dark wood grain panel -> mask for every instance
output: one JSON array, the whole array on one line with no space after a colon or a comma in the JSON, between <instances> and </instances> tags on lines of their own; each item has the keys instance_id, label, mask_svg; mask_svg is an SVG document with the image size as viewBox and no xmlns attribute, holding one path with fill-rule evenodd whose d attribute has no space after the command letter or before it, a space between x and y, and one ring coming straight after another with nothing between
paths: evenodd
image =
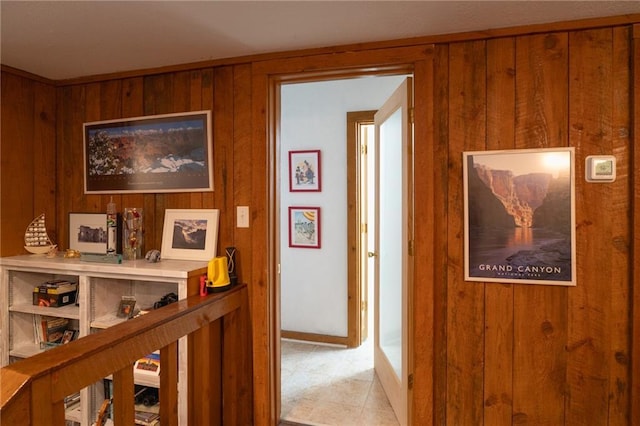
<instances>
[{"instance_id":1,"label":"dark wood grain panel","mask_svg":"<svg viewBox=\"0 0 640 426\"><path fill-rule=\"evenodd\" d=\"M486 102L486 67L485 60L486 50L484 42L471 42L451 45L449 51L449 176L447 223L448 227L448 245L447 342L447 424L482 425L484 403L483 399L484 321L484 285L476 282L465 282L463 271L463 211L462 151L485 150Z\"/></svg>"},{"instance_id":2,"label":"dark wood grain panel","mask_svg":"<svg viewBox=\"0 0 640 426\"><path fill-rule=\"evenodd\" d=\"M1 223L1 255L7 255L24 254L24 233L31 220L42 212L35 212L34 197L24 197L24 193L33 194L35 180L34 173L35 161L34 148L38 142L33 140L32 133L34 110L34 97L35 83L25 78L2 72L1 77L2 103L2 119L1 134L3 143L0 151L1 169L0 189L2 193L2 202L0 211ZM54 222L49 221L48 227L52 229ZM55 150L48 153L55 156Z\"/></svg>"},{"instance_id":3,"label":"dark wood grain panel","mask_svg":"<svg viewBox=\"0 0 640 426\"><path fill-rule=\"evenodd\" d=\"M411 393L411 418L419 419L423 424L433 424L434 420L432 404L434 400L434 377L433 373L435 336L434 329L435 316L437 312L434 304L424 304L434 299L436 283L434 279L436 272L434 241L436 237L430 230L434 229L436 218L444 213L442 205L435 202L437 166L435 150L426 148L433 145L434 92L435 88L434 71L435 51L428 60L416 61L414 71L414 116L430 125L416 126L414 130L414 170L413 174L414 212L413 229L414 251L412 265L414 269L411 290L412 305L409 310L409 321L412 325L411 332L413 352L410 356L410 366L414 378Z\"/></svg>"},{"instance_id":4,"label":"dark wood grain panel","mask_svg":"<svg viewBox=\"0 0 640 426\"><path fill-rule=\"evenodd\" d=\"M514 286L514 327L513 418L518 422L530 424L564 424L566 356L565 350L567 327L567 288L532 284ZM562 147L567 145L567 79L568 49L567 34L555 34L521 37L516 40L516 111L515 148L539 148Z\"/></svg>"},{"instance_id":5,"label":"dark wood grain panel","mask_svg":"<svg viewBox=\"0 0 640 426\"><path fill-rule=\"evenodd\" d=\"M436 425L446 424L447 361L447 353L448 265L448 199L449 191L448 180L450 161L448 149L449 121L449 86L448 82L449 70L449 49L447 45L435 46L434 63L434 110L433 149L435 158L434 171L434 206L437 212L433 228L434 248L433 305L434 313L434 362L431 368L433 372L434 387L433 420ZM421 411L415 411L418 416ZM417 416L413 419L421 419Z\"/></svg>"},{"instance_id":6,"label":"dark wood grain panel","mask_svg":"<svg viewBox=\"0 0 640 426\"><path fill-rule=\"evenodd\" d=\"M485 291L485 353L484 420L485 424L505 425L510 423L513 415L513 385L514 317L514 293L512 284L487 284ZM515 148L515 100L516 96L515 83L515 41L512 37L487 41L487 148L492 150L511 149Z\"/></svg>"},{"instance_id":7,"label":"dark wood grain panel","mask_svg":"<svg viewBox=\"0 0 640 426\"><path fill-rule=\"evenodd\" d=\"M251 174L247 172L247 167L253 164L251 145L252 145L251 108L252 71L250 65L239 65L234 67L233 91L234 97L234 133L233 156L234 161L233 176L234 187L233 198L235 205L249 206L251 216L254 206L251 196L252 181ZM239 282L252 282L252 253L251 249L252 243L252 225L250 216L250 228L233 228L233 243L236 248L236 265Z\"/></svg>"},{"instance_id":8,"label":"dark wood grain panel","mask_svg":"<svg viewBox=\"0 0 640 426\"><path fill-rule=\"evenodd\" d=\"M630 118L631 122L631 133L634 137L631 143L631 171L632 187L630 191L631 203L631 229L632 233L631 254L631 295L632 313L630 326L632 343L630 368L631 372L631 400L630 419L636 422L640 421L640 266L640 234L637 230L640 222L640 142L637 137L640 133L640 71L640 24L635 24L632 29L632 37L630 61L630 68L633 72L631 78L630 102L631 110Z\"/></svg>"},{"instance_id":9,"label":"dark wood grain panel","mask_svg":"<svg viewBox=\"0 0 640 426\"><path fill-rule=\"evenodd\" d=\"M569 368L567 378L570 396L567 419L570 423L586 423L605 424L609 421L610 385L610 364L615 361L610 351L612 318L612 285L617 274L613 269L613 254L616 250L612 236L614 222L626 220L625 209L612 205L613 185L586 183L584 179L584 158L591 154L612 153L613 123L612 34L611 29L576 32L570 35L570 144L576 147L578 181L576 187L578 208L576 213L577 233L577 259L592 259L578 264L578 286L571 292L568 311L570 323L567 346L569 359ZM586 206L600 206L603 208L590 208ZM606 251L609 256L601 256Z\"/></svg>"},{"instance_id":10,"label":"dark wood grain panel","mask_svg":"<svg viewBox=\"0 0 640 426\"><path fill-rule=\"evenodd\" d=\"M231 246L235 224L235 211L233 197L234 191L233 172L235 167L233 146L234 142L234 126L233 67L225 67L214 70L214 98L213 115L215 119L213 129L213 144L214 174L215 188L213 196L216 208L220 210L220 218L218 255L224 255L224 247ZM244 167L240 163L238 167Z\"/></svg>"}]
</instances>

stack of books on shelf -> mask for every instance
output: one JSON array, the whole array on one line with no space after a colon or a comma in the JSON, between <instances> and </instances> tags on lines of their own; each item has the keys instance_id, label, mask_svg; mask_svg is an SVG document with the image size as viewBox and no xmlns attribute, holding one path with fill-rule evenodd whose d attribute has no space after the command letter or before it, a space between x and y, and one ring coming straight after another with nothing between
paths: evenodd
<instances>
[{"instance_id":1,"label":"stack of books on shelf","mask_svg":"<svg viewBox=\"0 0 640 426\"><path fill-rule=\"evenodd\" d=\"M35 287L33 291L33 305L48 307L59 307L75 303L77 299L77 295L78 287L77 283L72 282L60 279L47 281Z\"/></svg>"},{"instance_id":2,"label":"stack of books on shelf","mask_svg":"<svg viewBox=\"0 0 640 426\"><path fill-rule=\"evenodd\" d=\"M68 329L70 321L66 318L63 318L39 315L35 314L33 317L34 335L34 343L44 349L66 343L76 339L78 335L78 330Z\"/></svg>"}]
</instances>

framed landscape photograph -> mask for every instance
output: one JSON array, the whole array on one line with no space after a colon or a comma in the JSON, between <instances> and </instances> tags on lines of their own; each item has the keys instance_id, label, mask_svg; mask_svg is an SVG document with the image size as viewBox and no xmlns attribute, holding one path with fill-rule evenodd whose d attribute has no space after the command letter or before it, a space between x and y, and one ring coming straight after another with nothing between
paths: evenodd
<instances>
[{"instance_id":1,"label":"framed landscape photograph","mask_svg":"<svg viewBox=\"0 0 640 426\"><path fill-rule=\"evenodd\" d=\"M213 191L211 111L198 111L185 113L158 115L85 123L83 127L84 143L84 192L88 194L103 193L145 193Z\"/></svg>"},{"instance_id":2,"label":"framed landscape photograph","mask_svg":"<svg viewBox=\"0 0 640 426\"><path fill-rule=\"evenodd\" d=\"M320 207L289 207L289 247L310 248L318 249L321 248L321 240L320 211Z\"/></svg>"},{"instance_id":3,"label":"framed landscape photograph","mask_svg":"<svg viewBox=\"0 0 640 426\"><path fill-rule=\"evenodd\" d=\"M320 150L309 150L307 151L289 151L289 186L291 192L321 192L321 165Z\"/></svg>"},{"instance_id":4,"label":"framed landscape photograph","mask_svg":"<svg viewBox=\"0 0 640 426\"><path fill-rule=\"evenodd\" d=\"M69 213L69 248L83 253L100 254L107 254L107 215L104 213L72 213Z\"/></svg>"},{"instance_id":5,"label":"framed landscape photograph","mask_svg":"<svg viewBox=\"0 0 640 426\"><path fill-rule=\"evenodd\" d=\"M219 220L219 210L215 209L166 209L165 214L162 240L161 259L195 260L209 261L216 256Z\"/></svg>"},{"instance_id":6,"label":"framed landscape photograph","mask_svg":"<svg viewBox=\"0 0 640 426\"><path fill-rule=\"evenodd\" d=\"M574 148L550 148L500 151L463 152L464 212L465 238L465 280L470 281L576 286L575 203Z\"/></svg>"}]
</instances>

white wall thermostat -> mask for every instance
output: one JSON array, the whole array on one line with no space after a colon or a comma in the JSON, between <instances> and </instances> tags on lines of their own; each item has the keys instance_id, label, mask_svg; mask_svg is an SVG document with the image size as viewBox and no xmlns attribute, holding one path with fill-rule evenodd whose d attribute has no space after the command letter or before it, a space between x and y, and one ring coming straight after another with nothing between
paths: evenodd
<instances>
[{"instance_id":1,"label":"white wall thermostat","mask_svg":"<svg viewBox=\"0 0 640 426\"><path fill-rule=\"evenodd\" d=\"M585 160L585 178L587 182L598 182L602 183L615 181L616 177L616 158L611 155L593 155L591 156L587 156Z\"/></svg>"}]
</instances>

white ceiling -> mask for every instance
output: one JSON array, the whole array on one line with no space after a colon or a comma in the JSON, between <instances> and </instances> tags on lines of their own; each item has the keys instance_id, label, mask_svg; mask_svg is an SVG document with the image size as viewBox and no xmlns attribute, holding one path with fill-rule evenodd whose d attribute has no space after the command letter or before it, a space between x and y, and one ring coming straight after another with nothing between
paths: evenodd
<instances>
[{"instance_id":1,"label":"white ceiling","mask_svg":"<svg viewBox=\"0 0 640 426\"><path fill-rule=\"evenodd\" d=\"M0 57L3 64L55 80L272 52L461 32L588 18L640 13L640 1L239 1L16 1L0 0L1 30Z\"/></svg>"}]
</instances>

